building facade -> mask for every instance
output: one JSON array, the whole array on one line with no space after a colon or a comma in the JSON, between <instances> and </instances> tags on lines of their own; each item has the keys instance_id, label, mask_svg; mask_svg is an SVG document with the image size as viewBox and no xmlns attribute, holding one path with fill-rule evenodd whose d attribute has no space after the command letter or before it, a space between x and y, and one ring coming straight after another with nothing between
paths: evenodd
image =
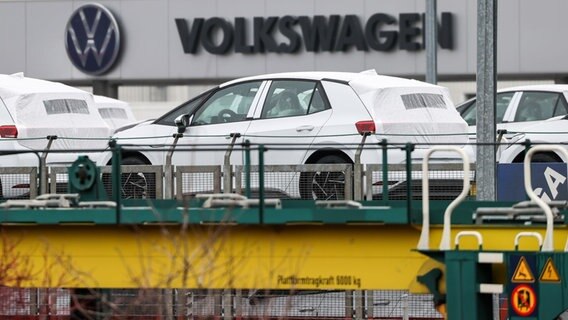
<instances>
[{"instance_id":1,"label":"building facade","mask_svg":"<svg viewBox=\"0 0 568 320\"><path fill-rule=\"evenodd\" d=\"M118 85L208 85L243 76L267 73L310 70L355 71L374 69L383 74L423 79L425 75L424 24L425 0L291 0L287 1L265 0L103 0L95 3L75 0L5 0L0 2L0 73L24 72L27 76L59 81L78 86L92 86L99 93L116 96ZM564 58L568 43L562 40L561 31L568 29L568 20L562 16L568 9L568 0L541 0L537 1L499 1L497 60L499 80L524 80L535 79L562 82L568 77L568 59ZM442 81L475 80L477 48L477 0L438 0L438 79Z\"/></svg>"}]
</instances>

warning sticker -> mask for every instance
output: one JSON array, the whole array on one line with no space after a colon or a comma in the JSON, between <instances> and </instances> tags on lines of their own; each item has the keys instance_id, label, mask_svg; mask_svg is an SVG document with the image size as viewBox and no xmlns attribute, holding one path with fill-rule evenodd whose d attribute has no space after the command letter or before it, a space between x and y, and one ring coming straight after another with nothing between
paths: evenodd
<instances>
[{"instance_id":1,"label":"warning sticker","mask_svg":"<svg viewBox=\"0 0 568 320\"><path fill-rule=\"evenodd\" d=\"M516 283L531 283L535 281L535 278L527 261L525 257L521 256L511 279L511 282Z\"/></svg>"},{"instance_id":2,"label":"warning sticker","mask_svg":"<svg viewBox=\"0 0 568 320\"><path fill-rule=\"evenodd\" d=\"M517 286L512 290L510 298L511 306L513 311L519 316L529 316L535 311L537 304L537 297L533 288L529 285L522 284Z\"/></svg>"},{"instance_id":3,"label":"warning sticker","mask_svg":"<svg viewBox=\"0 0 568 320\"><path fill-rule=\"evenodd\" d=\"M561 282L561 280L557 269L552 259L552 258L549 257L541 273L539 278L541 282L557 282L557 283Z\"/></svg>"}]
</instances>

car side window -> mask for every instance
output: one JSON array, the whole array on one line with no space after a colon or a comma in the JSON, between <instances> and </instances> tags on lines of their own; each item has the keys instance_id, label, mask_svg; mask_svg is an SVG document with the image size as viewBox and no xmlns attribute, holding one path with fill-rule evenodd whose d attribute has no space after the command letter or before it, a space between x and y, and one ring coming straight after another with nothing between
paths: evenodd
<instances>
[{"instance_id":1,"label":"car side window","mask_svg":"<svg viewBox=\"0 0 568 320\"><path fill-rule=\"evenodd\" d=\"M311 114L325 110L330 108L329 104L324 99L322 93L323 89L320 89L320 85L318 84L315 89L313 93L310 105L309 104L308 114Z\"/></svg>"},{"instance_id":2,"label":"car side window","mask_svg":"<svg viewBox=\"0 0 568 320\"><path fill-rule=\"evenodd\" d=\"M236 122L245 120L254 99L258 91L262 81L255 81L238 84L225 88L219 90L213 94L210 98L206 100L196 113L192 125L198 125L224 123Z\"/></svg>"},{"instance_id":3,"label":"car side window","mask_svg":"<svg viewBox=\"0 0 568 320\"><path fill-rule=\"evenodd\" d=\"M555 110L553 117L554 115L554 117L568 114L568 105L563 95L561 94L560 93L559 97Z\"/></svg>"},{"instance_id":4,"label":"car side window","mask_svg":"<svg viewBox=\"0 0 568 320\"><path fill-rule=\"evenodd\" d=\"M560 97L560 93L544 92L523 92L523 93L518 105L515 120L520 122L525 121L536 121L550 118L554 115L557 104Z\"/></svg>"},{"instance_id":5,"label":"car side window","mask_svg":"<svg viewBox=\"0 0 568 320\"><path fill-rule=\"evenodd\" d=\"M498 93L496 96L496 123L502 123L504 116L511 101L514 95L514 92L506 92L504 93ZM477 114L476 109L476 99L462 114L462 116L466 122L470 125L476 125L476 118Z\"/></svg>"},{"instance_id":6,"label":"car side window","mask_svg":"<svg viewBox=\"0 0 568 320\"><path fill-rule=\"evenodd\" d=\"M498 93L496 96L496 123L502 123L503 119L508 107L510 104L515 92L507 92L505 93Z\"/></svg>"},{"instance_id":7,"label":"car side window","mask_svg":"<svg viewBox=\"0 0 568 320\"><path fill-rule=\"evenodd\" d=\"M298 116L315 113L329 108L322 96L320 89L315 81L295 80L278 80L272 82L262 111L261 118L266 119L294 116Z\"/></svg>"}]
</instances>

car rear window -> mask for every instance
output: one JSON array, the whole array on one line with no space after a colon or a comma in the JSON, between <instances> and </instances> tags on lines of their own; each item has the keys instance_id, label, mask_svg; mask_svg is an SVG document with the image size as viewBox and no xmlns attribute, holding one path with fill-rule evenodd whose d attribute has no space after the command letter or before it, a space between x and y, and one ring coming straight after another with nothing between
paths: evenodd
<instances>
[{"instance_id":1,"label":"car rear window","mask_svg":"<svg viewBox=\"0 0 568 320\"><path fill-rule=\"evenodd\" d=\"M99 112L102 118L105 119L126 119L128 118L125 110L118 108L99 108Z\"/></svg>"},{"instance_id":2,"label":"car rear window","mask_svg":"<svg viewBox=\"0 0 568 320\"><path fill-rule=\"evenodd\" d=\"M407 110L422 108L438 108L445 109L446 105L444 100L443 95L438 94L424 93L416 93L410 94L401 95L402 100L404 105Z\"/></svg>"},{"instance_id":3,"label":"car rear window","mask_svg":"<svg viewBox=\"0 0 568 320\"><path fill-rule=\"evenodd\" d=\"M55 99L51 100L45 100L43 101L46 111L48 115L59 114L89 114L88 106L86 100L76 99Z\"/></svg>"}]
</instances>

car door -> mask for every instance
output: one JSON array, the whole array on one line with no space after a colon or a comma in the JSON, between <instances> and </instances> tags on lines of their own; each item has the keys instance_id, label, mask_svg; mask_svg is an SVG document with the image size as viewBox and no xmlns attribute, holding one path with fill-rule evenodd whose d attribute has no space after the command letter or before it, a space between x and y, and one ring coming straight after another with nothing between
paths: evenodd
<instances>
[{"instance_id":1,"label":"car door","mask_svg":"<svg viewBox=\"0 0 568 320\"><path fill-rule=\"evenodd\" d=\"M191 121L183 135L179 140L175 151L172 157L172 164L177 165L222 165L225 153L231 142L231 133L239 133L243 135L249 126L259 98L263 81L249 81L220 88L208 96L195 111L190 114ZM242 164L242 155L239 147L232 152L231 163L237 165ZM235 141L238 146L242 141L242 136Z\"/></svg>"},{"instance_id":2,"label":"car door","mask_svg":"<svg viewBox=\"0 0 568 320\"><path fill-rule=\"evenodd\" d=\"M308 149L321 129L333 113L320 83L316 81L292 79L293 80L273 80L268 83L265 91L262 108L258 107L253 119L244 137L254 144L265 144L269 150L265 154L265 164L303 164ZM252 164L258 163L258 157L252 156Z\"/></svg>"}]
</instances>

